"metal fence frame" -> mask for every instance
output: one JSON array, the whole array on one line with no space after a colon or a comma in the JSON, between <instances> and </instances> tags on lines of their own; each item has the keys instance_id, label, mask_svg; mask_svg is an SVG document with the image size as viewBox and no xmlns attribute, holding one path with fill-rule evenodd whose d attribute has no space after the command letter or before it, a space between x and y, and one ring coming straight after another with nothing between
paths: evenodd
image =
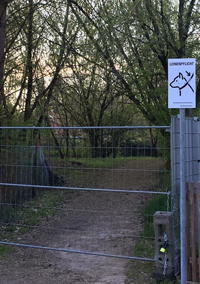
<instances>
[{"instance_id":1,"label":"metal fence frame","mask_svg":"<svg viewBox=\"0 0 200 284\"><path fill-rule=\"evenodd\" d=\"M30 131L37 130L39 131L44 130L51 131L51 130L55 131L66 130L75 130L77 131L81 129L84 130L94 129L100 130L105 129L110 130L114 129L129 130L146 130L153 129L167 131L169 132L171 126L116 126L110 127L105 127L49 127L0 127L0 131L7 130L32 130ZM50 189L70 190L68 189L74 190L87 191L110 192L122 193L141 194L164 195L170 196L170 192L147 191L143 190L129 190L105 188L106 189L100 188L81 187L69 186L54 186L34 184L34 187L38 189L42 188L45 189L52 188ZM0 244L12 245L14 246L29 247L37 249L43 249L57 251L86 254L97 255L112 257L117 257L121 258L134 259L146 261L151 261L155 262L156 260L155 258L141 257L127 256L111 254L101 253L73 250L62 248L57 248L42 246L38 246L18 243L14 242L10 242L0 241ZM13 186L20 187L29 188L33 187L33 184L13 183L4 182L0 182L0 186Z\"/></svg>"},{"instance_id":2,"label":"metal fence frame","mask_svg":"<svg viewBox=\"0 0 200 284\"><path fill-rule=\"evenodd\" d=\"M172 183L172 188L171 192L172 200L172 210L174 217L175 247L176 245L176 262L179 262L180 256L180 246L181 241L180 239L180 235L185 235L185 226L180 224L180 190L181 174L180 176L181 168L181 153L180 148L181 142L180 119L180 115L171 118L171 161ZM193 118L185 118L185 126L183 130L185 137L185 142L184 151L182 155L185 155L184 171L185 171L184 177L187 184L193 182L194 184L195 194L197 191L197 185L200 178L200 163L199 165L200 157L200 123L199 118L195 117ZM196 220L196 242L198 242L198 225ZM195 218L197 221L197 203L195 200ZM181 267L186 273L186 260L183 267ZM177 274L179 274L181 270L177 270ZM185 203L182 209L185 210ZM188 235L187 238L191 238ZM185 241L183 239L182 243Z\"/></svg>"}]
</instances>

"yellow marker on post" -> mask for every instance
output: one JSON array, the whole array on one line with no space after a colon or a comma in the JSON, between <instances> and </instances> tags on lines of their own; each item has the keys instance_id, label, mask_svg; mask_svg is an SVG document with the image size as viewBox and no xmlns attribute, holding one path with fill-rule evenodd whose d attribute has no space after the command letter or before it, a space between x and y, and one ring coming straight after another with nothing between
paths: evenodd
<instances>
[{"instance_id":1,"label":"yellow marker on post","mask_svg":"<svg viewBox=\"0 0 200 284\"><path fill-rule=\"evenodd\" d=\"M165 248L161 248L160 251L160 252L165 253L166 249Z\"/></svg>"}]
</instances>

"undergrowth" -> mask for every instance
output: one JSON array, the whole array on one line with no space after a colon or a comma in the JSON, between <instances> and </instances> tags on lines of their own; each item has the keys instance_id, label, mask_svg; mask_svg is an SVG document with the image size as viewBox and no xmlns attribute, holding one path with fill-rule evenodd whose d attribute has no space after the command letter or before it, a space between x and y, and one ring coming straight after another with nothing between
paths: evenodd
<instances>
[{"instance_id":1,"label":"undergrowth","mask_svg":"<svg viewBox=\"0 0 200 284\"><path fill-rule=\"evenodd\" d=\"M0 244L0 259L1 259L5 256L6 256L8 252L12 252L15 250L11 247L6 245Z\"/></svg>"},{"instance_id":2,"label":"undergrowth","mask_svg":"<svg viewBox=\"0 0 200 284\"><path fill-rule=\"evenodd\" d=\"M143 237L153 238L154 237L153 216L154 215L156 211L170 211L171 209L171 197L170 193L171 187L171 181L170 172L166 171L164 171L159 174L159 180L156 184L154 190L158 192L158 194L152 194L149 199L147 203L143 209L142 212L144 223L144 228L142 234ZM164 193L164 192L169 194L161 194Z\"/></svg>"},{"instance_id":3,"label":"undergrowth","mask_svg":"<svg viewBox=\"0 0 200 284\"><path fill-rule=\"evenodd\" d=\"M153 216L156 211L171 211L171 198L170 194L164 195L166 194L157 194L151 194L151 195L147 203L142 210L142 214L144 223L143 230L137 240L133 248L134 252L134 256L144 258L149 258L154 259L155 255L155 246L154 233ZM138 279L138 283L143 283L142 277L143 279L145 273L148 279L149 283L153 283L151 284L157 283L155 279L152 279L152 273L155 269L155 263L150 262L146 261L133 260L130 268L127 275L127 279L130 279L126 281L127 284L131 283L131 279L136 279ZM154 191L163 192L170 192L171 188L171 179L169 171L164 171L159 174L159 181L155 186ZM166 280L162 283L175 283L177 282Z\"/></svg>"},{"instance_id":4,"label":"undergrowth","mask_svg":"<svg viewBox=\"0 0 200 284\"><path fill-rule=\"evenodd\" d=\"M1 219L0 236L0 240L9 242L19 240L21 234L23 234L28 231L32 228L39 225L40 221L45 219L50 215L54 215L61 204L67 199L69 195L73 191L46 190L42 193L38 193L36 199L32 199L21 204L7 204L3 206L1 204L1 210L5 212L5 215L2 214ZM1 256L1 249L0 254Z\"/></svg>"},{"instance_id":5,"label":"undergrowth","mask_svg":"<svg viewBox=\"0 0 200 284\"><path fill-rule=\"evenodd\" d=\"M116 158L110 157L103 158L99 157L93 158L88 157L86 158L72 158L68 159L68 161L78 163L80 163L84 165L91 166L95 168L99 168L104 167L102 168L109 167L107 168L115 167L124 163L125 162L133 160L144 159L144 157L125 157L117 156ZM151 159L151 157L145 157L145 159Z\"/></svg>"}]
</instances>

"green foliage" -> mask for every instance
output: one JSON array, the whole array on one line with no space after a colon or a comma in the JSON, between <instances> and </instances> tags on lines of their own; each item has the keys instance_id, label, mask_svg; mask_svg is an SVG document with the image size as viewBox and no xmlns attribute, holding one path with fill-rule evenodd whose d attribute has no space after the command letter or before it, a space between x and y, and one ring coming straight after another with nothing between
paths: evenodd
<instances>
[{"instance_id":1,"label":"green foliage","mask_svg":"<svg viewBox=\"0 0 200 284\"><path fill-rule=\"evenodd\" d=\"M115 167L121 165L125 162L133 159L137 159L138 158L129 157L123 158L125 157L118 157L115 159L114 159L111 157L102 158L97 157L95 158L77 158L79 159L74 158L70 158L69 161L77 163L80 163L84 165L91 166L94 168L110 168Z\"/></svg>"},{"instance_id":2,"label":"green foliage","mask_svg":"<svg viewBox=\"0 0 200 284\"><path fill-rule=\"evenodd\" d=\"M4 245L0 244L0 259L1 259L6 256L7 253L12 252L15 250L7 245Z\"/></svg>"},{"instance_id":3,"label":"green foliage","mask_svg":"<svg viewBox=\"0 0 200 284\"><path fill-rule=\"evenodd\" d=\"M25 232L34 226L39 225L40 221L50 215L54 215L57 211L57 208L62 204L64 200L67 200L68 196L73 191L47 190L42 193L38 192L36 201L34 199L24 202L23 204L19 204L1 205L1 210L4 215L0 215L1 217L1 221L4 223L13 224L7 226L2 230L1 234L4 239L8 232L14 232L20 234Z\"/></svg>"},{"instance_id":4,"label":"green foliage","mask_svg":"<svg viewBox=\"0 0 200 284\"><path fill-rule=\"evenodd\" d=\"M142 210L142 214L144 222L143 232L141 234L134 247L134 252L138 254L136 255L139 257L144 257L144 255L147 257L154 257L154 230L153 215L154 215L156 211L170 211L171 207L171 196L169 195L164 195L157 193L159 194L151 194L148 198L148 202L147 202ZM166 192L170 191L171 187L171 183L170 172L166 170L160 173L159 174L159 180L157 184L155 186L154 191L162 192Z\"/></svg>"},{"instance_id":5,"label":"green foliage","mask_svg":"<svg viewBox=\"0 0 200 284\"><path fill-rule=\"evenodd\" d=\"M142 212L144 220L144 229L142 235L142 236L149 237L154 237L153 216L154 215L156 211L170 211L171 209L171 195L164 195L157 193L159 194L151 195L148 202L145 206ZM157 184L155 186L155 191L162 192L170 192L171 188L171 176L169 171L166 170L160 173L159 174L159 180Z\"/></svg>"},{"instance_id":6,"label":"green foliage","mask_svg":"<svg viewBox=\"0 0 200 284\"><path fill-rule=\"evenodd\" d=\"M136 244L134 247L134 256L143 258L147 257L148 258L152 258L153 260L155 253L154 254L155 249L155 244L153 239L151 238L143 238L143 236L141 236L137 239Z\"/></svg>"},{"instance_id":7,"label":"green foliage","mask_svg":"<svg viewBox=\"0 0 200 284\"><path fill-rule=\"evenodd\" d=\"M189 5L182 1L139 1L136 5L131 1L95 1L91 3L83 1L66 2L51 0L37 3L33 1L26 2L13 1L10 5L8 11L4 72L4 89L0 114L3 125L37 125L48 125L49 114L54 114L58 120L59 125L97 126L102 125L134 125L138 116L140 121L144 119L153 125L169 125L172 111L167 108L167 58L196 57L197 61L197 86L199 81L199 54L198 50L199 42L199 4L192 0ZM197 88L197 104L199 101L199 88ZM179 15L182 8L182 16ZM180 5L181 9L176 8Z\"/></svg>"},{"instance_id":8,"label":"green foliage","mask_svg":"<svg viewBox=\"0 0 200 284\"><path fill-rule=\"evenodd\" d=\"M142 236L149 237L153 237L154 235L153 216L154 215L156 211L169 211L170 209L170 196L168 195L159 195L159 194L150 198L149 202L148 203L145 207L143 212L144 220L144 230L142 234Z\"/></svg>"},{"instance_id":9,"label":"green foliage","mask_svg":"<svg viewBox=\"0 0 200 284\"><path fill-rule=\"evenodd\" d=\"M155 195L151 195L147 203L143 209L142 212L144 222L144 226L143 231L136 241L136 243L133 248L134 252L134 256L141 257L154 258L155 252L154 228L153 223L153 216L156 211L170 211L171 205L171 195L161 195L157 194ZM149 283L157 283L156 280L152 279L152 273L155 267L152 263L146 262L143 263L138 261L133 261L129 270L128 274L128 278L138 279L138 283L144 283L139 281L144 277L140 274L145 272L149 275L146 276L147 279L149 276ZM159 174L159 180L155 187L154 191L163 192L170 191L171 187L171 179L169 171L165 170ZM176 283L176 281L168 281L167 279L161 283ZM137 274L137 277L134 275Z\"/></svg>"},{"instance_id":10,"label":"green foliage","mask_svg":"<svg viewBox=\"0 0 200 284\"><path fill-rule=\"evenodd\" d=\"M54 215L56 212L57 208L63 201L67 199L67 194L69 194L69 192L63 191L57 190L59 191L53 190L45 190L47 191L42 194L40 194L37 198L37 200L33 200L25 202L24 204L17 212L20 216L20 225L23 226L23 225L28 226L33 226L38 225L42 218L44 218L48 216L49 215Z\"/></svg>"}]
</instances>

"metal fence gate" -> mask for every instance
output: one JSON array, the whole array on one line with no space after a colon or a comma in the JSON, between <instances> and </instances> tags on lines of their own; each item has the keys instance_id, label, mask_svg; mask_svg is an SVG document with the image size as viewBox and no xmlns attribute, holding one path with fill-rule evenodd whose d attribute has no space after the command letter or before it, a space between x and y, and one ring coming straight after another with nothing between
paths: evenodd
<instances>
[{"instance_id":1,"label":"metal fence gate","mask_svg":"<svg viewBox=\"0 0 200 284\"><path fill-rule=\"evenodd\" d=\"M153 216L156 211L171 211L171 207L169 192L171 185L170 171L167 166L170 159L170 127L67 127L63 128L55 127L0 127L0 200L1 244L5 244L52 250L136 259L155 261Z\"/></svg>"}]
</instances>

